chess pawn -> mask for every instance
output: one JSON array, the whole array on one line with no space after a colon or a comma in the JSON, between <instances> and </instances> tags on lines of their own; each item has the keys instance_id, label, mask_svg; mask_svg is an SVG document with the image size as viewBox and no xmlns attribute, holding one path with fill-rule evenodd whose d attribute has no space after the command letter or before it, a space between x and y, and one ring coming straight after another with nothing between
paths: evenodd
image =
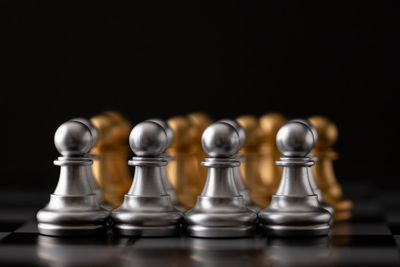
<instances>
[{"instance_id":1,"label":"chess pawn","mask_svg":"<svg viewBox=\"0 0 400 267\"><path fill-rule=\"evenodd\" d=\"M174 189L173 188L169 180L166 166L161 166L161 176L164 187L165 188L167 193L171 198L172 204L173 202L174 207L180 211L184 212L187 209L182 205L180 204ZM168 141L167 148L169 148L174 139L174 135L172 130L167 123L163 120L155 118L156 119L150 119L146 121L151 121L157 123L162 127L163 127L167 135ZM174 160L174 158L169 155L164 151L162 155L168 163Z\"/></svg>"},{"instance_id":2,"label":"chess pawn","mask_svg":"<svg viewBox=\"0 0 400 267\"><path fill-rule=\"evenodd\" d=\"M278 131L276 139L277 145L283 156L275 163L283 167L281 182L276 193L272 197L269 207L259 212L260 224L266 234L280 236L312 236L327 235L330 229L331 215L328 211L321 207L317 195L315 195L311 187L308 177L308 169L315 163L307 156L315 145L316 141L312 130L308 125L298 121L289 121Z\"/></svg>"},{"instance_id":3,"label":"chess pawn","mask_svg":"<svg viewBox=\"0 0 400 267\"><path fill-rule=\"evenodd\" d=\"M181 213L174 208L170 197L167 193L164 187L161 175L161 168L168 164L162 154L166 149L168 144L168 137L166 132L162 126L155 122L150 121L146 121L136 125L131 132L129 137L129 141L131 148L136 155L129 161L129 165L135 166L135 173L131 188L125 196L123 204L117 209L111 212L111 216L113 223L113 230L116 234L128 236L168 236L177 235L182 217Z\"/></svg>"},{"instance_id":4,"label":"chess pawn","mask_svg":"<svg viewBox=\"0 0 400 267\"><path fill-rule=\"evenodd\" d=\"M321 191L318 187L315 180L313 173L312 168L307 168L307 172L310 184L313 191L318 197L319 202L321 207L327 210L332 215L334 215L334 208L325 202ZM311 130L314 136L315 143L317 144L318 142L318 133L314 126L307 120L301 119L294 119L290 121L298 121L298 122L306 124ZM318 157L311 153L310 153L306 156L310 158L310 160L314 162L314 164L318 161Z\"/></svg>"},{"instance_id":5,"label":"chess pawn","mask_svg":"<svg viewBox=\"0 0 400 267\"><path fill-rule=\"evenodd\" d=\"M245 200L240 194L236 187L233 175L232 168L238 166L239 162L234 156L240 148L240 139L239 134L234 127L227 123L221 122L216 122L209 126L204 132L202 136L202 145L204 150L209 156L202 164L208 168L208 174L206 182L202 192L198 197L197 202L193 209L185 213L184 220L187 233L191 236L200 237L220 238L239 237L247 236L251 234L255 228L257 220L256 213L246 208Z\"/></svg>"},{"instance_id":6,"label":"chess pawn","mask_svg":"<svg viewBox=\"0 0 400 267\"><path fill-rule=\"evenodd\" d=\"M257 213L260 209L260 207L254 204L253 203L250 197L250 194L243 181L243 177L242 177L240 169L240 165L241 163L246 161L246 158L244 156L237 154L234 155L235 160L239 161L239 166L235 166L232 168L234 181L237 188L239 192L243 197L245 201L247 208ZM240 142L239 149L243 146L246 140L246 135L245 131L235 120L227 119L222 119L224 120L219 120L219 122L224 122L229 124L233 127L235 128L239 135L239 140Z\"/></svg>"},{"instance_id":7,"label":"chess pawn","mask_svg":"<svg viewBox=\"0 0 400 267\"><path fill-rule=\"evenodd\" d=\"M102 204L106 204L104 199L103 199L101 191L93 175L92 169L90 165L85 166L86 174L88 178L88 183L92 190L96 195L98 203ZM98 138L98 131L96 127L92 124L90 120L83 118L76 118L69 120L72 121L77 121L82 123L90 129L93 141L91 146L90 149L93 149L97 142ZM86 156L94 161L97 160L97 156L93 154L89 153Z\"/></svg>"},{"instance_id":8,"label":"chess pawn","mask_svg":"<svg viewBox=\"0 0 400 267\"><path fill-rule=\"evenodd\" d=\"M246 159L246 161L242 163L240 167L242 172L244 181L246 185L249 190L252 201L257 205L262 207L266 207L270 200L272 193L270 189L265 185L261 179L260 172L260 161L261 153L260 155L261 132L257 119L254 116L246 115L236 118L237 122L243 127L246 133L246 141L243 146L240 152Z\"/></svg>"},{"instance_id":9,"label":"chess pawn","mask_svg":"<svg viewBox=\"0 0 400 267\"><path fill-rule=\"evenodd\" d=\"M57 130L54 138L55 146L62 156L55 160L54 164L60 166L60 177L56 188L54 192L50 197L49 203L37 213L38 229L40 234L55 236L65 236L94 235L106 232L109 212L101 208L97 200L96 196L88 182L87 171L87 166L92 165L92 160L87 157L90 148L93 144L93 138L92 133L86 125L78 121L68 121L61 125Z\"/></svg>"},{"instance_id":10,"label":"chess pawn","mask_svg":"<svg viewBox=\"0 0 400 267\"><path fill-rule=\"evenodd\" d=\"M259 122L261 130L262 138L260 149L261 156L260 163L260 175L263 182L270 188L271 192L275 192L278 188L280 181L282 173L282 169L274 163L280 158L280 153L276 145L276 135L279 129L287 122L287 118L281 114L277 113L268 113L260 117Z\"/></svg>"},{"instance_id":11,"label":"chess pawn","mask_svg":"<svg viewBox=\"0 0 400 267\"><path fill-rule=\"evenodd\" d=\"M318 133L319 137L317 144L313 150L313 154L319 158L319 160L315 165L313 169L315 176L316 183L322 192L323 197L326 202L333 207L335 211L334 218L335 221L346 220L350 219L353 206L352 201L344 197L341 187L337 181L334 171L332 162L338 157L337 153L332 150L332 145L336 142L338 134L337 128L335 124L322 116L314 116L309 118L309 120L316 129Z\"/></svg>"},{"instance_id":12,"label":"chess pawn","mask_svg":"<svg viewBox=\"0 0 400 267\"><path fill-rule=\"evenodd\" d=\"M167 151L168 154L172 156L175 159L167 165L168 176L173 187L174 188L179 201L181 203L187 208L193 207L196 202L196 198L201 192L202 179L200 175L199 166L197 163L196 152L195 148L192 146L196 133L196 129L194 129L187 118L182 116L177 116L169 119L167 122L174 134L174 139Z\"/></svg>"},{"instance_id":13,"label":"chess pawn","mask_svg":"<svg viewBox=\"0 0 400 267\"><path fill-rule=\"evenodd\" d=\"M99 138L96 145L90 153L95 154L98 160L95 160L92 167L93 175L96 180L98 185L101 189L104 199L113 206L117 207L121 205L125 194L129 189L132 181L130 172L127 163L129 150L128 143L128 137L131 129L131 125L121 114L111 111L109 112L105 112L91 118L91 122L99 130Z\"/></svg>"},{"instance_id":14,"label":"chess pawn","mask_svg":"<svg viewBox=\"0 0 400 267\"><path fill-rule=\"evenodd\" d=\"M199 166L200 176L200 191L204 186L207 175L207 168L202 166L201 167L201 162L208 156L203 150L201 144L201 136L204 131L209 125L213 123L213 121L211 117L205 113L201 112L192 112L186 116L194 129L195 136L193 139L192 145L195 152L194 153L196 157L197 161L197 166Z\"/></svg>"}]
</instances>

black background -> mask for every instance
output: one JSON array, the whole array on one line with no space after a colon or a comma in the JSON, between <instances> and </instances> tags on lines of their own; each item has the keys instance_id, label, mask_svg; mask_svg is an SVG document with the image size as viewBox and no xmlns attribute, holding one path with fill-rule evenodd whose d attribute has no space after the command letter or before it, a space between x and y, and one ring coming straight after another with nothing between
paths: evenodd
<instances>
[{"instance_id":1,"label":"black background","mask_svg":"<svg viewBox=\"0 0 400 267\"><path fill-rule=\"evenodd\" d=\"M397 182L398 127L399 51L399 7L388 1L376 1L372 4L362 1L348 1L344 3L317 1L311 3L272 1L262 4L252 1L230 1L223 4L187 1L182 3L169 3L148 2L144 5L124 6L113 3L69 6L33 3L12 6L2 5L0 11L1 56L0 63L4 68L0 79L2 118L2 165L0 184L3 188L53 188L58 180L58 168L51 163L58 156L53 143L53 135L59 124L73 117L90 117L102 111L111 109L123 112L134 124L149 117L166 118L199 110L205 111L215 118L234 117L243 114L261 115L271 111L279 111L290 117L306 117L319 113L329 117L339 126L339 139L335 148L341 156L336 165L339 181L371 182L388 188Z\"/></svg>"}]
</instances>

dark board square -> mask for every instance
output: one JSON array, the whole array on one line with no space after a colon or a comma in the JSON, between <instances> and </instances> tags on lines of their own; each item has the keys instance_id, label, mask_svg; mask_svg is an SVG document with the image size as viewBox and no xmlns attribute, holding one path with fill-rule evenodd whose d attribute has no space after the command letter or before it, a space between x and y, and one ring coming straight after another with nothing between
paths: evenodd
<instances>
[{"instance_id":1,"label":"dark board square","mask_svg":"<svg viewBox=\"0 0 400 267\"><path fill-rule=\"evenodd\" d=\"M389 226L390 230L393 235L400 235L400 223L393 223L389 224Z\"/></svg>"},{"instance_id":2,"label":"dark board square","mask_svg":"<svg viewBox=\"0 0 400 267\"><path fill-rule=\"evenodd\" d=\"M392 235L361 235L347 236L343 235L345 236L332 236L331 242L332 246L337 247L396 247L396 243Z\"/></svg>"},{"instance_id":3,"label":"dark board square","mask_svg":"<svg viewBox=\"0 0 400 267\"><path fill-rule=\"evenodd\" d=\"M33 245L37 244L38 234L32 233L11 233L11 234L5 237L4 239L0 240L0 244L15 245Z\"/></svg>"},{"instance_id":4,"label":"dark board square","mask_svg":"<svg viewBox=\"0 0 400 267\"><path fill-rule=\"evenodd\" d=\"M11 232L15 230L19 227L25 222L23 221L0 221L0 232Z\"/></svg>"}]
</instances>

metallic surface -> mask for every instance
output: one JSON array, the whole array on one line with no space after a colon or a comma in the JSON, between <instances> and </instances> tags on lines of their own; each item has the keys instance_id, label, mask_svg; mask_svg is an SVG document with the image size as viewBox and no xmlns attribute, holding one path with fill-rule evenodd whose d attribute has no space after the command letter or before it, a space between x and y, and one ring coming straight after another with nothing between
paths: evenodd
<instances>
[{"instance_id":1,"label":"metallic surface","mask_svg":"<svg viewBox=\"0 0 400 267\"><path fill-rule=\"evenodd\" d=\"M200 165L198 163L197 147L192 145L197 135L197 129L192 126L188 118L181 116L177 116L169 119L167 122L173 131L174 135L174 139L171 145L166 152L175 159L167 165L168 178L176 193L178 199L185 207L189 208L193 207L196 202L196 198L200 193L206 177L201 177Z\"/></svg>"},{"instance_id":2,"label":"metallic surface","mask_svg":"<svg viewBox=\"0 0 400 267\"><path fill-rule=\"evenodd\" d=\"M276 165L275 161L279 160L280 154L276 144L276 135L278 131L288 120L286 117L281 114L277 113L268 113L260 117L259 122L261 130L262 140L260 147L261 158L260 161L260 176L263 182L263 183L267 185L271 192L275 192L278 188L280 181L282 173L282 168Z\"/></svg>"},{"instance_id":3,"label":"metallic surface","mask_svg":"<svg viewBox=\"0 0 400 267\"><path fill-rule=\"evenodd\" d=\"M246 208L246 204L244 199L240 194L236 186L233 175L233 167L239 166L239 161L236 160L234 156L240 148L239 135L235 128L229 124L221 122L216 122L207 128L202 137L202 143L205 144L204 149L208 154L213 156L206 159L202 164L208 168L208 174L205 186L193 209L185 213L184 220L185 229L188 235L197 237L224 238L248 236L254 231L257 221L257 217L256 213Z\"/></svg>"},{"instance_id":4,"label":"metallic surface","mask_svg":"<svg viewBox=\"0 0 400 267\"><path fill-rule=\"evenodd\" d=\"M55 236L75 236L105 234L107 227L107 221L109 212L101 208L93 191L88 181L87 171L87 167L92 164L92 160L87 157L90 148L93 144L93 138L90 129L84 124L78 121L68 121L60 126L56 132L55 137L55 144L57 149L63 156L54 161L54 164L60 166L60 177L56 188L54 192L50 197L49 203L37 213L38 226L39 234Z\"/></svg>"},{"instance_id":5,"label":"metallic surface","mask_svg":"<svg viewBox=\"0 0 400 267\"><path fill-rule=\"evenodd\" d=\"M307 171L309 181L314 193L317 195L321 206L331 213L331 215L334 215L334 208L326 203L323 198L321 190L318 187L315 181L315 179L311 168L308 168ZM309 128L312 132L314 136L314 146L313 144L314 148L318 141L318 133L314 126L307 120L303 119L293 119L290 121L295 121L300 122L304 124L309 127ZM310 158L310 160L314 162L314 164L318 161L318 157L317 157L311 153L310 153L306 156Z\"/></svg>"},{"instance_id":6,"label":"metallic surface","mask_svg":"<svg viewBox=\"0 0 400 267\"><path fill-rule=\"evenodd\" d=\"M216 123L206 128L207 129L203 132L202 139L202 146L204 151L211 157L229 157L235 154L236 151L240 148L241 142L239 135L237 131L232 131L232 126L228 127L225 124L227 123Z\"/></svg>"},{"instance_id":7,"label":"metallic surface","mask_svg":"<svg viewBox=\"0 0 400 267\"><path fill-rule=\"evenodd\" d=\"M243 178L240 171L240 165L238 166L233 167L232 172L233 170L233 176L235 183L236 186L239 192L243 197L245 201L247 208L257 213L261 208L253 203L250 197L250 194L244 183ZM234 127L237 131L239 135L239 148L241 148L244 144L246 140L246 134L244 128L239 125L235 120L227 119L222 119L224 120L219 120L219 122L224 122L229 124ZM244 156L236 154L235 156L235 160L239 161L239 164L246 161L246 159Z\"/></svg>"},{"instance_id":8,"label":"metallic surface","mask_svg":"<svg viewBox=\"0 0 400 267\"><path fill-rule=\"evenodd\" d=\"M129 137L129 142L130 146L135 153L139 157L153 157L162 154L166 150L169 140L165 129L157 123L150 121L146 121L135 126L132 130Z\"/></svg>"},{"instance_id":9,"label":"metallic surface","mask_svg":"<svg viewBox=\"0 0 400 267\"><path fill-rule=\"evenodd\" d=\"M347 220L351 218L353 203L343 195L342 189L337 181L333 166L333 161L338 157L337 153L333 151L332 146L336 142L338 135L337 128L335 124L326 118L321 116L313 116L308 119L318 132L319 138L318 142L312 152L320 159L315 165L313 169L316 182L322 193L324 200L335 209L334 220L336 221Z\"/></svg>"},{"instance_id":10,"label":"metallic surface","mask_svg":"<svg viewBox=\"0 0 400 267\"><path fill-rule=\"evenodd\" d=\"M114 207L121 206L125 193L127 193L132 182L132 178L127 163L129 150L128 143L128 137L132 126L121 114L111 111L102 113L91 118L91 122L99 130L99 138L97 144L90 152L98 157L94 162L92 168L93 174L102 192L104 199Z\"/></svg>"},{"instance_id":11,"label":"metallic surface","mask_svg":"<svg viewBox=\"0 0 400 267\"><path fill-rule=\"evenodd\" d=\"M267 235L286 236L312 236L327 235L330 229L331 215L328 211L321 207L317 196L313 191L308 178L308 170L314 163L307 156L315 144L316 140L310 127L301 122L294 120L287 123L279 130L276 138L277 142L278 148L284 156L276 164L283 167L281 182L277 191L272 197L272 201L269 207L259 212L259 218L261 227Z\"/></svg>"},{"instance_id":12,"label":"metallic surface","mask_svg":"<svg viewBox=\"0 0 400 267\"><path fill-rule=\"evenodd\" d=\"M304 151L307 151L309 147L314 147L316 143L316 138L313 133L310 127L304 123L297 120L291 120L290 123L285 124L278 132L276 139L277 146L282 155L288 157L300 157L304 156Z\"/></svg>"},{"instance_id":13,"label":"metallic surface","mask_svg":"<svg viewBox=\"0 0 400 267\"><path fill-rule=\"evenodd\" d=\"M178 199L176 193L171 184L168 177L167 167L165 166L161 166L161 176L164 187L167 193L170 197L173 204L175 208L182 212L186 211L186 207L181 204ZM152 121L157 123L164 128L165 131L167 135L167 148L169 148L173 142L174 136L172 129L169 126L164 120L156 118L155 118L147 120L148 121ZM168 163L174 160L174 158L167 154L166 154L164 150L162 155Z\"/></svg>"},{"instance_id":14,"label":"metallic surface","mask_svg":"<svg viewBox=\"0 0 400 267\"><path fill-rule=\"evenodd\" d=\"M257 205L261 207L266 207L270 201L271 196L273 192L269 189L267 185L262 181L260 174L260 165L261 155L260 151L261 137L261 132L258 121L254 116L247 115L236 118L237 122L244 128L246 135L246 141L239 153L246 158L246 161L242 163L240 167L243 175L243 179L247 187L250 192L250 196L253 202Z\"/></svg>"},{"instance_id":15,"label":"metallic surface","mask_svg":"<svg viewBox=\"0 0 400 267\"><path fill-rule=\"evenodd\" d=\"M133 182L129 191L125 196L123 204L117 209L111 212L111 216L113 223L112 227L114 232L119 235L132 236L170 236L178 234L182 217L181 213L174 208L170 197L165 190L161 175L161 168L168 163L160 154L167 148L168 142L167 134L163 127L156 122L146 121L135 126L131 133L129 142L134 153L141 156L134 157L129 161L129 165L135 166L135 172Z\"/></svg>"},{"instance_id":16,"label":"metallic surface","mask_svg":"<svg viewBox=\"0 0 400 267\"><path fill-rule=\"evenodd\" d=\"M104 208L111 209L112 207L107 203L106 202L103 197L100 189L93 175L92 169L90 165L87 165L85 168L86 174L88 178L88 182L92 190L96 195L98 203L100 203ZM96 144L97 143L99 134L97 128L92 124L90 120L83 118L75 118L70 120L71 121L77 121L82 123L89 128L92 136L92 144L89 150L93 149ZM94 161L97 160L97 156L93 155L95 154L88 153L86 156Z\"/></svg>"}]
</instances>

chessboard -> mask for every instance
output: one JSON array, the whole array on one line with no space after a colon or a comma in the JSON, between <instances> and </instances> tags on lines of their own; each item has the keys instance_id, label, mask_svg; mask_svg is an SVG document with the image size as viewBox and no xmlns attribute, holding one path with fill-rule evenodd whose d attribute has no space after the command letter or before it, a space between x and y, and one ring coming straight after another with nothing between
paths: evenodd
<instances>
[{"instance_id":1,"label":"chessboard","mask_svg":"<svg viewBox=\"0 0 400 267\"><path fill-rule=\"evenodd\" d=\"M251 237L235 239L215 239L193 238L182 235L176 237L160 238L142 238L118 237L110 233L103 237L84 238L80 237L70 238L63 238L38 235L35 213L48 201L49 192L17 191L0 191L0 266L123 266L127 265L140 266L293 266L400 266L400 196L394 192L380 191L373 186L354 184L343 184L347 196L354 201L354 210L352 219L347 222L334 223L331 233L327 237L309 238L274 238L257 234Z\"/></svg>"}]
</instances>

